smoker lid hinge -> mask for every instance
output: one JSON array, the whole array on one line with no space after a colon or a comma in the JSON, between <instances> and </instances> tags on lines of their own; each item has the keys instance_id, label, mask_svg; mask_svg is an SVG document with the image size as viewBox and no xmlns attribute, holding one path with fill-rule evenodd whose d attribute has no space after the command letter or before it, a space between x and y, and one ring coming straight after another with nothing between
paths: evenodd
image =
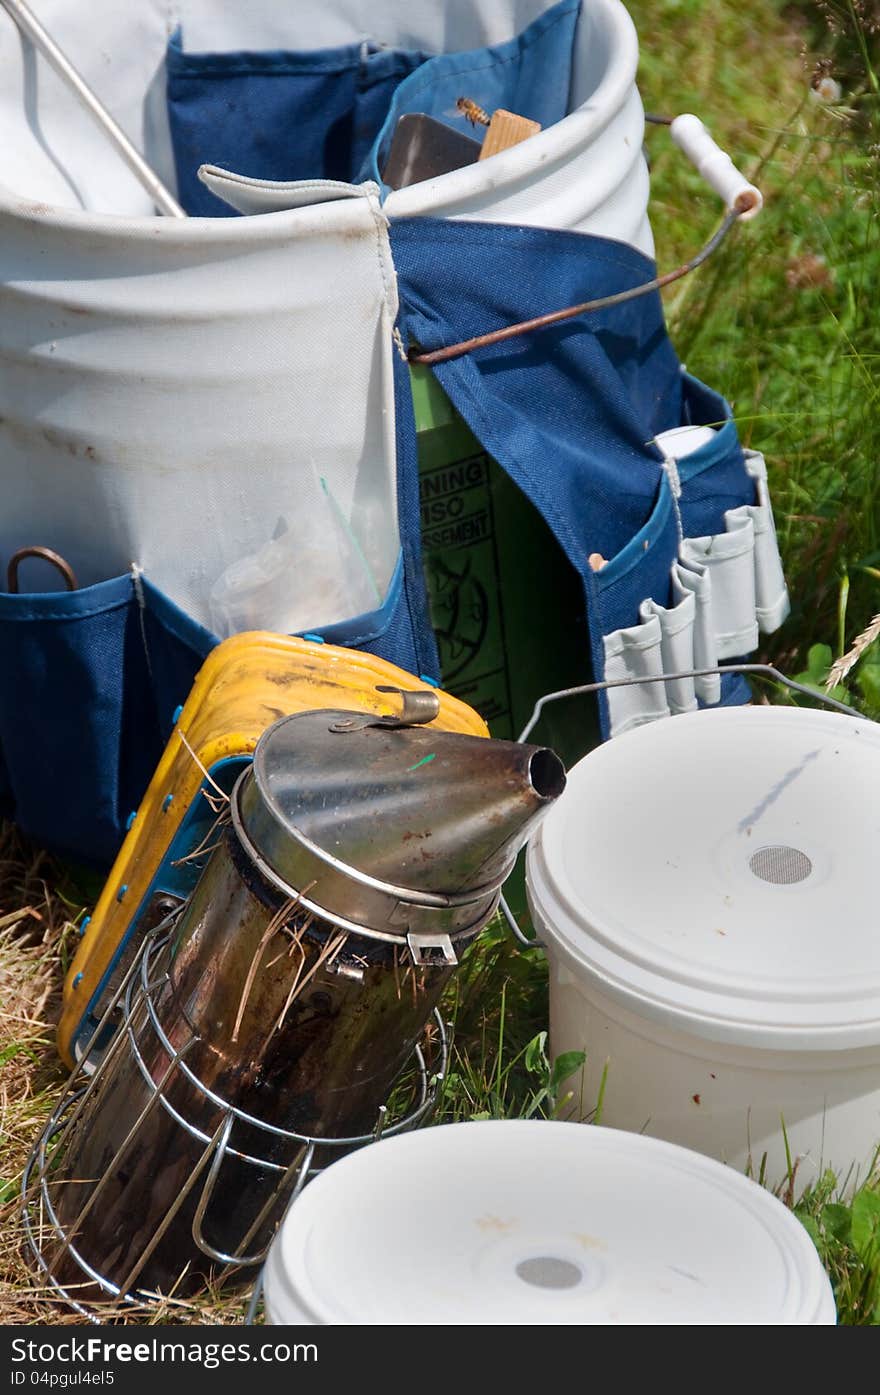
<instances>
[{"instance_id":1,"label":"smoker lid hinge","mask_svg":"<svg viewBox=\"0 0 880 1395\"><path fill-rule=\"evenodd\" d=\"M375 727L395 729L411 726L424 725L433 721L439 715L440 705L438 694L433 690L404 690L395 685L376 685L377 692L398 694L402 700L402 709L399 715L378 716L370 714L356 716L334 723L330 728L331 732L343 734L358 731L368 727Z\"/></svg>"}]
</instances>

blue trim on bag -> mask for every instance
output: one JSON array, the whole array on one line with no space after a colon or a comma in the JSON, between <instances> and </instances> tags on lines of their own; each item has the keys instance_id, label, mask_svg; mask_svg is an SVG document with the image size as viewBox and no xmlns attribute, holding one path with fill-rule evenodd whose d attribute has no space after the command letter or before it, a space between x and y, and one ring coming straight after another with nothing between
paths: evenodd
<instances>
[{"instance_id":1,"label":"blue trim on bag","mask_svg":"<svg viewBox=\"0 0 880 1395\"><path fill-rule=\"evenodd\" d=\"M598 573L594 573L597 591L599 595L611 585L627 574L644 559L646 553L662 534L668 522L673 503L672 494L665 473L659 483L657 500L649 518L643 526L614 558L608 560Z\"/></svg>"},{"instance_id":2,"label":"blue trim on bag","mask_svg":"<svg viewBox=\"0 0 880 1395\"><path fill-rule=\"evenodd\" d=\"M733 417L728 417L724 424L716 429L715 439L700 446L678 462L678 472L682 487L716 464L739 444L738 435Z\"/></svg>"},{"instance_id":3,"label":"blue trim on bag","mask_svg":"<svg viewBox=\"0 0 880 1395\"><path fill-rule=\"evenodd\" d=\"M61 591L26 593L0 592L0 619L12 621L61 621L93 617L127 605L132 597L132 577L127 573L122 576L103 581L72 591Z\"/></svg>"},{"instance_id":4,"label":"blue trim on bag","mask_svg":"<svg viewBox=\"0 0 880 1395\"><path fill-rule=\"evenodd\" d=\"M404 565L404 586L416 657L415 673L432 676L439 686L441 678L439 655L431 618L422 557L420 489L417 436L409 364L395 352L392 356L396 435L398 526ZM401 315L397 326L404 348L409 350L404 323Z\"/></svg>"},{"instance_id":5,"label":"blue trim on bag","mask_svg":"<svg viewBox=\"0 0 880 1395\"><path fill-rule=\"evenodd\" d=\"M380 608L352 618L321 627L311 627L306 631L296 632L302 637L309 635L320 636L325 642L349 648L354 648L379 640L387 629L402 595L403 587L403 557L400 553L384 599Z\"/></svg>"}]
</instances>

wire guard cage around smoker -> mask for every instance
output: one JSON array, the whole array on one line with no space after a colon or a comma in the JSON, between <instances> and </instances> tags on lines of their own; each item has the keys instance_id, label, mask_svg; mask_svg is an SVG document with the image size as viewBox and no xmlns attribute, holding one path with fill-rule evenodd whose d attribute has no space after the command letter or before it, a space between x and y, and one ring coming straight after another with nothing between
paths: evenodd
<instances>
[{"instance_id":1,"label":"wire guard cage around smoker","mask_svg":"<svg viewBox=\"0 0 880 1395\"><path fill-rule=\"evenodd\" d=\"M67 1093L37 1142L24 1178L23 1218L28 1244L52 1293L98 1321L119 1306L247 1282L261 1262L284 1209L315 1171L383 1133L413 1128L428 1115L445 1071L448 1044L436 1007L459 959L497 910L502 884L530 830L565 786L564 769L549 749L431 729L439 701L428 693L404 694L399 718L339 710L311 710L282 718L265 732L218 822L219 836L190 898L147 937L87 1043ZM401 1117L386 1120L389 1101L415 1054L415 1090Z\"/></svg>"},{"instance_id":2,"label":"wire guard cage around smoker","mask_svg":"<svg viewBox=\"0 0 880 1395\"><path fill-rule=\"evenodd\" d=\"M103 1301L141 1310L158 1296L134 1291L139 1270L149 1257L149 1245L133 1263L129 1279L118 1285L101 1275L77 1249L70 1225L61 1224L53 1199L52 1172L63 1153L65 1138L83 1111L102 1069L106 1069L116 1052L130 1051L150 1091L148 1101L108 1168L114 1165L148 1111L163 1108L203 1150L187 1184L149 1242L156 1246L191 1189L201 1188L191 1231L197 1247L210 1260L223 1266L218 1282L242 1268L262 1264L269 1241L252 1253L248 1248L283 1196L294 1200L306 1183L338 1155L419 1126L431 1113L447 1069L448 1038L440 1012L435 1009L425 1035L425 1045L415 1046L413 1094L408 1108L396 1119L382 1105L373 1132L345 1138L311 1136L275 1127L234 1106L206 1087L186 1065L187 1043L176 1049L167 1037L155 1011L154 994L169 978L158 966L181 911L177 911L148 935L107 1007L70 1080L66 1094L51 1115L28 1160L22 1183L22 1218L28 1249L52 1293L79 1313L97 1323L107 1316L78 1294L74 1282L61 1283L54 1271L66 1255L68 1272L80 1270L82 1287L99 1287ZM234 1252L219 1250L210 1243L210 1207L217 1177L227 1155L274 1178L261 1211L242 1236ZM212 1135L182 1116L164 1094L176 1072L185 1077L195 1093L216 1107L218 1122ZM167 1068L157 1081L149 1071L133 1025L143 1013L167 1058ZM276 1154L280 1144L290 1152L289 1164L235 1148L236 1126L262 1133ZM119 1025L99 1067L89 1066L91 1054L119 1018ZM83 1223L87 1209L100 1202L100 1180L73 1226Z\"/></svg>"}]
</instances>

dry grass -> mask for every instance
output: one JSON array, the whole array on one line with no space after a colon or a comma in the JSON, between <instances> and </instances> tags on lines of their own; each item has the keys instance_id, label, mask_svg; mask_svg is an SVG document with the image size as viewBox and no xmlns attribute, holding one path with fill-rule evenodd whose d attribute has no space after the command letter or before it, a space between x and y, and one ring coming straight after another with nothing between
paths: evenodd
<instances>
[{"instance_id":1,"label":"dry grass","mask_svg":"<svg viewBox=\"0 0 880 1395\"><path fill-rule=\"evenodd\" d=\"M29 1273L22 1254L18 1196L19 1178L29 1152L49 1112L63 1090L66 1074L54 1050L54 1027L60 1004L60 991L77 910L56 890L58 871L47 856L29 849L13 830L5 826L0 829L0 1107L0 1222L0 1320L6 1323L55 1322L57 1310L41 1301L42 1290Z\"/></svg>"},{"instance_id":2,"label":"dry grass","mask_svg":"<svg viewBox=\"0 0 880 1395\"><path fill-rule=\"evenodd\" d=\"M69 873L47 855L28 846L10 826L0 824L0 1323L14 1325L50 1324L55 1325L82 1324L88 1320L51 1299L51 1291L35 1276L23 1252L19 1194L20 1177L31 1148L64 1089L68 1077L54 1046L63 979L77 936L76 925L84 913L82 888L72 881ZM228 1325L243 1322L245 1300L241 1294L208 1294L198 1300L163 1298L150 1307L102 1310L102 1319L151 1323Z\"/></svg>"}]
</instances>

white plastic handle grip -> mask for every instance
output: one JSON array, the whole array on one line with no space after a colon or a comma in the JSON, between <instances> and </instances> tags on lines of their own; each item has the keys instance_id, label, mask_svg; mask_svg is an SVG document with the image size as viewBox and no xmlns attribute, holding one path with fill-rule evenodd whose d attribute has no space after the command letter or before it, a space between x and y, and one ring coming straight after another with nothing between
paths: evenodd
<instances>
[{"instance_id":1,"label":"white plastic handle grip","mask_svg":"<svg viewBox=\"0 0 880 1395\"><path fill-rule=\"evenodd\" d=\"M722 200L730 211L738 210L743 219L754 218L763 206L763 196L735 167L730 157L718 146L701 120L693 114L682 114L673 119L670 128L671 137Z\"/></svg>"}]
</instances>

